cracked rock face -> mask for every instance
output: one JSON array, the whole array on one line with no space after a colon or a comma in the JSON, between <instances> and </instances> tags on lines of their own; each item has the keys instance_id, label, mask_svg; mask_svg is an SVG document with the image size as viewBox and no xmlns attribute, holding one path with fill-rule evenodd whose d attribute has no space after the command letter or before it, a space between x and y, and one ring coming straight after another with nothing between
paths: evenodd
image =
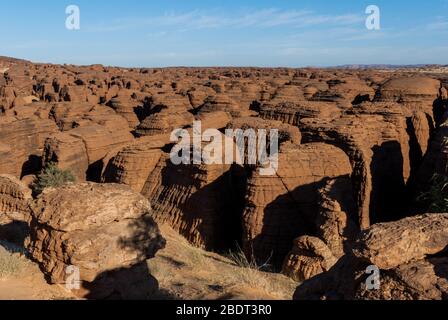
<instances>
[{"instance_id":1,"label":"cracked rock face","mask_svg":"<svg viewBox=\"0 0 448 320\"><path fill-rule=\"evenodd\" d=\"M246 207L243 214L243 243L246 253L253 253L257 259L265 261L269 260L276 264L281 264L284 258L291 248L294 239L299 235L305 235L314 229L314 222L318 213L318 189L326 179L350 176L352 169L348 157L342 150L327 144L315 143L300 145L286 144L280 149L279 160L280 166L276 176L261 176L256 171L248 181L246 200Z\"/></svg>"},{"instance_id":2,"label":"cracked rock face","mask_svg":"<svg viewBox=\"0 0 448 320\"><path fill-rule=\"evenodd\" d=\"M353 250L343 257L327 272L323 273L308 280L298 287L294 295L295 299L372 299L419 300L448 299L448 258L446 250L448 246L447 232L448 222L448 214L443 214L429 214L413 217L390 223L378 224L363 232L357 239ZM376 265L380 272L380 285L378 290L368 290L366 285L369 276L366 272L366 267Z\"/></svg>"},{"instance_id":3,"label":"cracked rock face","mask_svg":"<svg viewBox=\"0 0 448 320\"><path fill-rule=\"evenodd\" d=\"M29 220L30 216L30 204L32 200L31 191L25 184L13 176L9 175L0 175L0 225L4 225L16 221L20 221L25 222Z\"/></svg>"},{"instance_id":4,"label":"cracked rock face","mask_svg":"<svg viewBox=\"0 0 448 320\"><path fill-rule=\"evenodd\" d=\"M37 158L42 154L46 138L57 131L55 123L47 119L42 119L34 115L30 117L22 119L17 117L10 116L0 117L0 157L2 160L0 163L0 173L13 175L19 178L34 171L40 167L40 162Z\"/></svg>"},{"instance_id":5,"label":"cracked rock face","mask_svg":"<svg viewBox=\"0 0 448 320\"><path fill-rule=\"evenodd\" d=\"M292 251L287 256L284 264L282 270L284 274L299 282L309 279L318 274L328 271L337 261L330 250L324 242L318 238L306 236L304 236L295 240Z\"/></svg>"},{"instance_id":6,"label":"cracked rock face","mask_svg":"<svg viewBox=\"0 0 448 320\"><path fill-rule=\"evenodd\" d=\"M164 247L165 241L160 234L157 225L151 217L151 209L148 201L142 196L134 192L128 186L111 184L105 185L86 183L75 185L70 185L57 189L47 189L32 206L31 232L26 245L33 259L38 262L42 270L48 277L52 283L64 285L67 280L67 266L74 266L79 268L82 287L74 293L81 297L98 298L106 298L118 293L120 298L134 297L132 286L137 285L142 298L150 296L157 288L157 282L144 267L144 262L155 255L158 250ZM134 276L126 284L125 274Z\"/></svg>"},{"instance_id":7,"label":"cracked rock face","mask_svg":"<svg viewBox=\"0 0 448 320\"><path fill-rule=\"evenodd\" d=\"M387 270L406 263L414 259L419 260L428 255L434 255L444 250L448 245L448 215L429 215L408 218L395 222L375 225L361 234L353 254L357 257L366 259L383 270Z\"/></svg>"}]
</instances>

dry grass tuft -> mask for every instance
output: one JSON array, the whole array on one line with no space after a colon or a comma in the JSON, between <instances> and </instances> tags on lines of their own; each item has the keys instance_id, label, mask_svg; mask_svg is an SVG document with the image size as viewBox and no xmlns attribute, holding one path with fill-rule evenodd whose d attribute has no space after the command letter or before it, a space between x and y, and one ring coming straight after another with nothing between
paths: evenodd
<instances>
[{"instance_id":1,"label":"dry grass tuft","mask_svg":"<svg viewBox=\"0 0 448 320\"><path fill-rule=\"evenodd\" d=\"M18 253L12 253L0 246L0 280L8 278L15 276L18 276L23 273L26 268L28 261Z\"/></svg>"},{"instance_id":2,"label":"dry grass tuft","mask_svg":"<svg viewBox=\"0 0 448 320\"><path fill-rule=\"evenodd\" d=\"M159 280L160 287L181 299L213 300L218 299L237 299L248 300L281 299L290 300L296 287L297 283L283 275L269 272L271 269L268 263L260 264L255 263L255 259L248 258L240 248L236 250L223 255L203 250L192 245L168 226L161 227L164 236L167 240L167 247L159 252L154 259L148 260L148 266L151 274Z\"/></svg>"}]
</instances>

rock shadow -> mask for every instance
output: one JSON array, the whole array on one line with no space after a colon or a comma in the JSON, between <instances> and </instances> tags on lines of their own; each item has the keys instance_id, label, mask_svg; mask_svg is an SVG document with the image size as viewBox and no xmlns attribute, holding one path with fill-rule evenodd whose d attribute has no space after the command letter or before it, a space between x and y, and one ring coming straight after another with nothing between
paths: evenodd
<instances>
[{"instance_id":1,"label":"rock shadow","mask_svg":"<svg viewBox=\"0 0 448 320\"><path fill-rule=\"evenodd\" d=\"M258 264L264 264L267 262L273 267L274 271L280 271L285 258L292 248L294 239L306 235L319 237L318 234L317 223L319 208L318 190L331 178L325 178L318 181L300 186L295 189L277 197L274 201L267 205L264 210L263 225L261 233L249 242L249 247L245 246L246 255L248 250L253 250L253 254ZM330 179L349 179L348 175Z\"/></svg>"},{"instance_id":2,"label":"rock shadow","mask_svg":"<svg viewBox=\"0 0 448 320\"><path fill-rule=\"evenodd\" d=\"M107 271L100 274L91 282L83 282L83 289L88 291L84 298L98 300L140 300L163 299L172 299L173 297L163 290L160 289L157 279L152 275L146 260L154 257L157 251L165 247L166 241L160 234L158 227L153 218L148 215L145 215L139 219L130 223L129 227L132 231L131 236L122 237L118 240L122 250L131 251L135 256L135 263L132 263L128 266Z\"/></svg>"},{"instance_id":3,"label":"rock shadow","mask_svg":"<svg viewBox=\"0 0 448 320\"><path fill-rule=\"evenodd\" d=\"M242 213L244 206L244 192L240 192L246 187L246 178L244 169L233 167L211 182L204 185L202 179L207 177L208 172L200 167L189 165L174 165L168 160L167 165L162 171L162 184L165 188L157 197L156 201L165 201L171 197L167 192L174 186L182 191L183 201L168 204L170 208L162 213L160 219L171 222L178 219L182 221L179 232L192 242L199 236L204 245L206 250L219 252L229 250L240 244L242 237ZM157 210L159 206L155 205L153 209Z\"/></svg>"},{"instance_id":4,"label":"rock shadow","mask_svg":"<svg viewBox=\"0 0 448 320\"><path fill-rule=\"evenodd\" d=\"M42 167L42 157L35 155L30 155L27 160L23 163L21 170L21 174L20 177L23 178L23 177L28 175L35 174L41 171Z\"/></svg>"},{"instance_id":5,"label":"rock shadow","mask_svg":"<svg viewBox=\"0 0 448 320\"><path fill-rule=\"evenodd\" d=\"M407 209L406 205L409 201L407 194L406 185L403 174L404 161L401 146L397 141L389 141L384 143L380 146L376 146L372 148L373 154L371 164L372 189L370 207L370 215L371 223L389 222L398 220L406 216Z\"/></svg>"},{"instance_id":6,"label":"rock shadow","mask_svg":"<svg viewBox=\"0 0 448 320\"><path fill-rule=\"evenodd\" d=\"M13 221L6 224L0 225L0 240L5 241L21 248L24 248L25 239L29 234L29 226L26 222L20 221Z\"/></svg>"}]
</instances>

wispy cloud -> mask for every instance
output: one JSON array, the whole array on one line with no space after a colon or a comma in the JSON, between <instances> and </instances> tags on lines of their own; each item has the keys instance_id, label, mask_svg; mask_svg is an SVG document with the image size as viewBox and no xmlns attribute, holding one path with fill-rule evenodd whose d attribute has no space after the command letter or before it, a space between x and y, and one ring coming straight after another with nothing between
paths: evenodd
<instances>
[{"instance_id":1,"label":"wispy cloud","mask_svg":"<svg viewBox=\"0 0 448 320\"><path fill-rule=\"evenodd\" d=\"M448 31L448 19L447 19L444 17L437 17L435 21L430 23L427 25L427 29L431 31Z\"/></svg>"},{"instance_id":2,"label":"wispy cloud","mask_svg":"<svg viewBox=\"0 0 448 320\"><path fill-rule=\"evenodd\" d=\"M150 17L121 19L89 27L87 31L94 32L113 32L123 30L136 29L145 27L172 28L180 28L184 30L210 29L217 28L272 28L284 26L288 26L294 28L300 28L326 24L327 27L333 25L346 25L359 23L365 20L363 16L355 14L333 15L323 15L307 10L283 10L272 8L255 11L235 14L223 14L216 11L218 10L206 11L197 10L181 13L166 13L163 15Z\"/></svg>"}]
</instances>

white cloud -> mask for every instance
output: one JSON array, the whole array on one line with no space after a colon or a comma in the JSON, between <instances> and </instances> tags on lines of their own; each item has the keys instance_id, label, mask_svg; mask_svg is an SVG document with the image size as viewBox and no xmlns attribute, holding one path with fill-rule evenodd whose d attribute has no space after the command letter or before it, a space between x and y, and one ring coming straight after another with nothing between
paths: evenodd
<instances>
[{"instance_id":1,"label":"white cloud","mask_svg":"<svg viewBox=\"0 0 448 320\"><path fill-rule=\"evenodd\" d=\"M427 25L427 29L433 31L447 31L448 29L448 20L445 19L441 17L434 22L430 23Z\"/></svg>"},{"instance_id":2,"label":"white cloud","mask_svg":"<svg viewBox=\"0 0 448 320\"><path fill-rule=\"evenodd\" d=\"M144 18L124 19L116 20L110 23L105 23L87 28L91 32L113 32L122 30L135 29L147 27L155 27L159 28L163 27L180 28L184 30L193 29L236 28L271 28L283 26L288 26L294 28L299 28L315 26L325 24L326 26L355 24L363 22L365 18L361 15L352 14L336 15L323 15L307 10L283 10L272 8L250 12L231 14L223 14L216 11L202 11L198 10L182 13L166 13L163 15Z\"/></svg>"}]
</instances>

